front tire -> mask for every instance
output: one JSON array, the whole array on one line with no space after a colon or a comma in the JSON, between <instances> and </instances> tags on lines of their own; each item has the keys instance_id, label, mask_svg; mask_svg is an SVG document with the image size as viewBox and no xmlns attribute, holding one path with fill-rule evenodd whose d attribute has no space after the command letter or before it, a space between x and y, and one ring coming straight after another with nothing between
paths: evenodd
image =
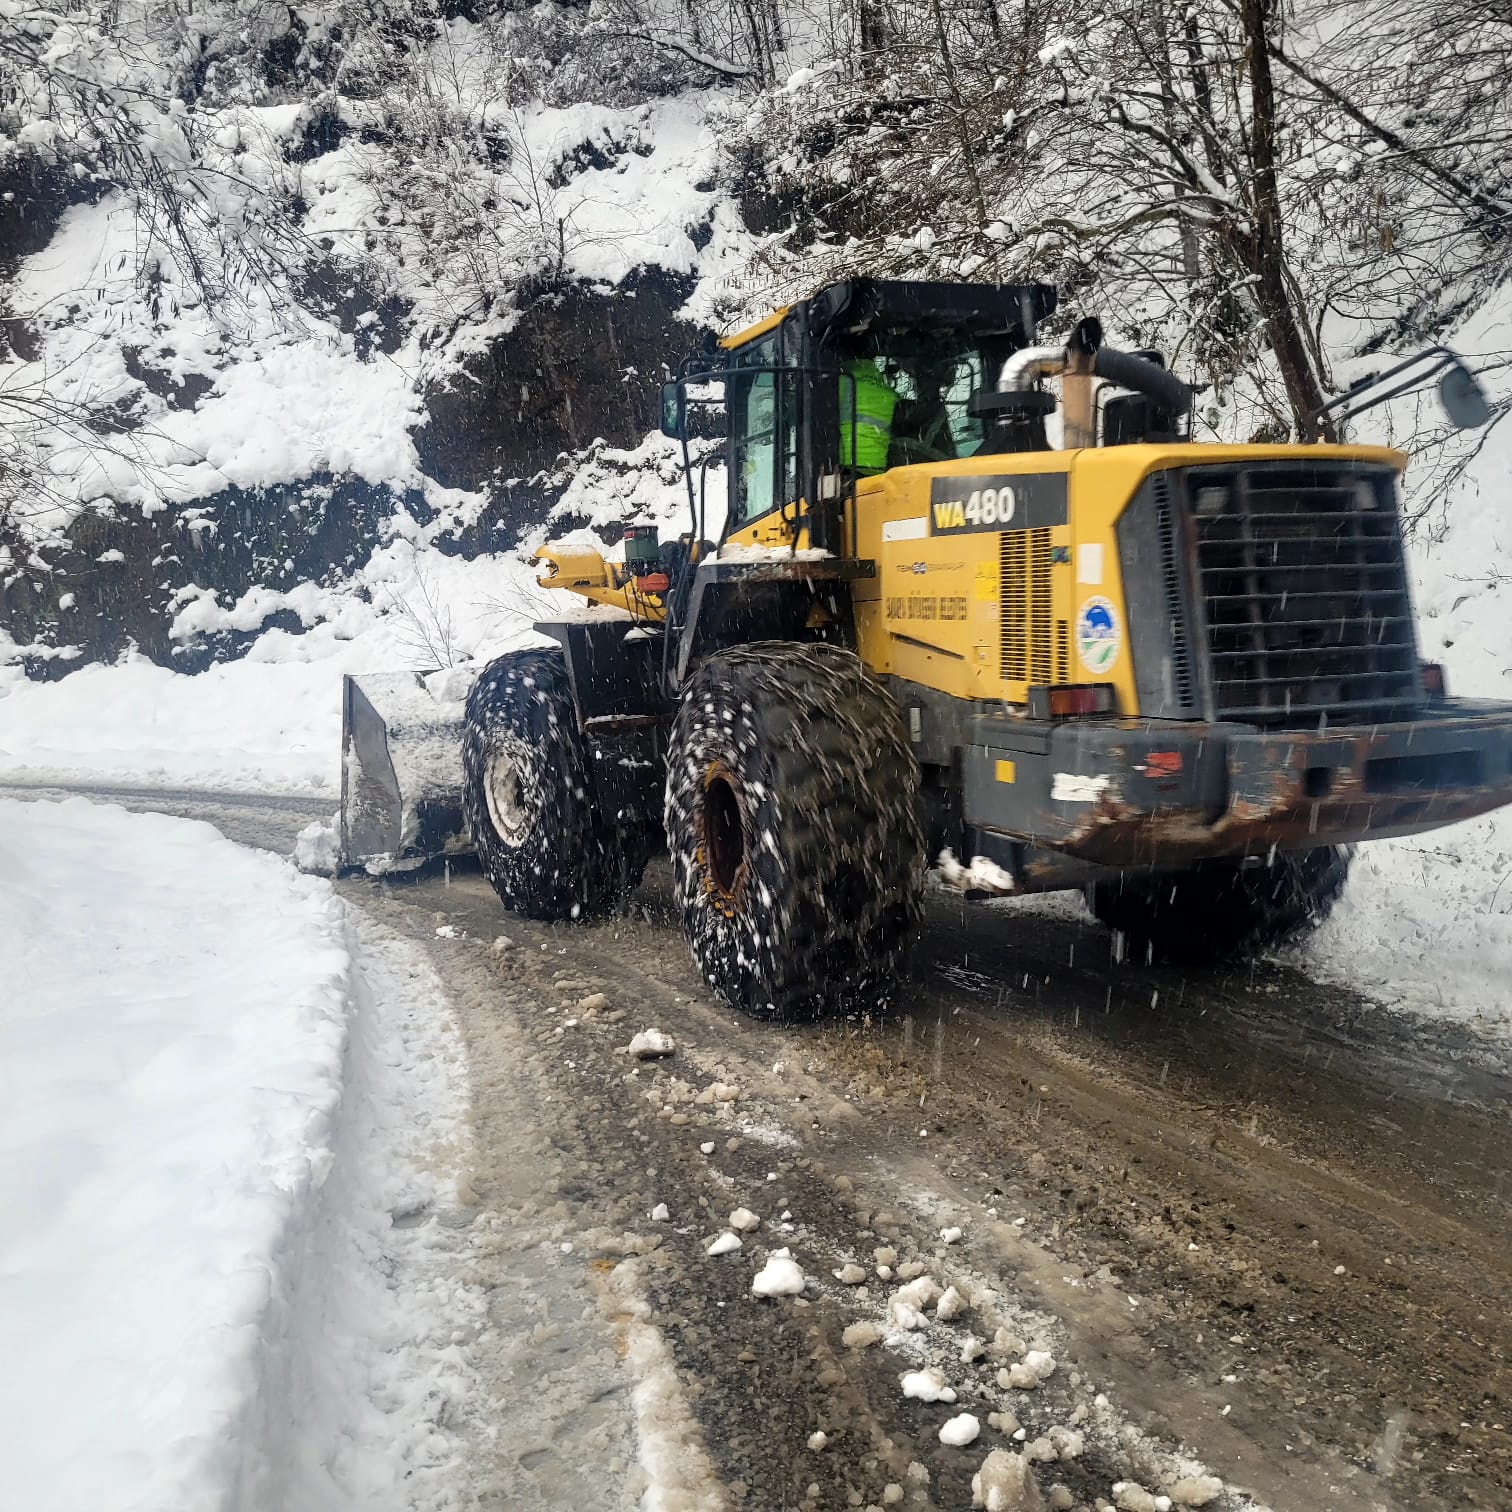
<instances>
[{"instance_id":1,"label":"front tire","mask_svg":"<svg viewBox=\"0 0 1512 1512\"><path fill-rule=\"evenodd\" d=\"M596 811L586 749L580 734L562 653L551 650L527 650L507 654L490 663L473 686L467 702L463 750L464 812L481 868L506 908L531 918L550 921L590 917L610 910L616 889L613 836Z\"/></svg>"},{"instance_id":2,"label":"front tire","mask_svg":"<svg viewBox=\"0 0 1512 1512\"><path fill-rule=\"evenodd\" d=\"M717 654L700 667L686 691L670 739L665 817L676 893L690 947L708 983L724 1000L758 1018L788 1022L877 1009L889 999L919 917L925 857L918 812L918 774L899 711L854 655L830 646L759 643Z\"/></svg>"},{"instance_id":3,"label":"front tire","mask_svg":"<svg viewBox=\"0 0 1512 1512\"><path fill-rule=\"evenodd\" d=\"M1349 847L1326 846L1234 862L1208 863L1180 873L1153 876L1129 873L1112 882L1094 884L1085 891L1088 905L1099 921L1125 938L1127 959L1185 964L1211 964L1244 959L1316 927L1327 916L1342 891L1352 857Z\"/></svg>"}]
</instances>

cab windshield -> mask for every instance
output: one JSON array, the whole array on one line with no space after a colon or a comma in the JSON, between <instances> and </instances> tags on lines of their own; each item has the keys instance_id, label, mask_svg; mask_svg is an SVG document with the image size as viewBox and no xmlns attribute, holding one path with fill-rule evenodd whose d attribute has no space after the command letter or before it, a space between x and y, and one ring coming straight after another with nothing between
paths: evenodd
<instances>
[{"instance_id":1,"label":"cab windshield","mask_svg":"<svg viewBox=\"0 0 1512 1512\"><path fill-rule=\"evenodd\" d=\"M959 332L925 333L883 332L846 345L842 350L843 358L873 359L884 383L898 396L892 415L888 466L899 466L973 456L980 449L985 435L982 421L966 412L971 393L985 386L989 363L978 338ZM850 402L846 386L842 386L842 411Z\"/></svg>"}]
</instances>

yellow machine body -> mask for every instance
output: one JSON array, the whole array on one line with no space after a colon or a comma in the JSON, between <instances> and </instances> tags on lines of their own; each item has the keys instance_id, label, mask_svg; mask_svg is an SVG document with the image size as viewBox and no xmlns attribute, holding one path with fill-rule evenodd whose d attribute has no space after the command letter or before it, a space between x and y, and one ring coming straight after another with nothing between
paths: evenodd
<instances>
[{"instance_id":1,"label":"yellow machine body","mask_svg":"<svg viewBox=\"0 0 1512 1512\"><path fill-rule=\"evenodd\" d=\"M1158 471L1188 466L1306 459L1406 467L1403 453L1367 446L1230 446L1184 443L986 456L899 468L859 481L845 534L856 542L856 556L876 563L876 576L853 583L857 651L870 668L954 697L1023 705L1030 686L1090 682L1112 684L1120 714L1139 715L1116 531L1119 518L1146 478ZM1066 483L1066 524L997 531L987 523L1007 489L1016 501L1024 480L1051 475ZM792 521L802 510L773 511L729 535L731 545L807 546ZM1106 610L1113 632L1088 645L1078 634L1078 622L1089 605ZM959 493L940 485L951 478L964 480Z\"/></svg>"}]
</instances>

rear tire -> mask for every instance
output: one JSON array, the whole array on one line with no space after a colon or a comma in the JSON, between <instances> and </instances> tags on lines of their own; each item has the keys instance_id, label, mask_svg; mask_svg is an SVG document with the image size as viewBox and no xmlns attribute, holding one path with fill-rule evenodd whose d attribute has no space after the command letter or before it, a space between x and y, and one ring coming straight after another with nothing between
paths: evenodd
<instances>
[{"instance_id":1,"label":"rear tire","mask_svg":"<svg viewBox=\"0 0 1512 1512\"><path fill-rule=\"evenodd\" d=\"M467 701L463 753L465 818L483 871L507 909L540 920L580 919L609 911L618 881L613 834L596 812L586 749L580 732L562 653L551 650L527 650L507 654L490 663L475 683Z\"/></svg>"},{"instance_id":2,"label":"rear tire","mask_svg":"<svg viewBox=\"0 0 1512 1512\"><path fill-rule=\"evenodd\" d=\"M918 772L897 706L851 653L827 646L760 643L716 654L701 666L687 688L673 728L668 763L666 822L676 895L691 951L714 992L756 1018L789 1021L878 1009L890 997L920 912L925 857L918 812Z\"/></svg>"},{"instance_id":3,"label":"rear tire","mask_svg":"<svg viewBox=\"0 0 1512 1512\"><path fill-rule=\"evenodd\" d=\"M1208 863L1180 873L1150 876L1133 873L1085 889L1088 906L1101 923L1126 937L1126 958L1184 964L1206 964L1241 960L1317 926L1326 917L1342 891L1352 857L1349 847L1326 846L1239 862Z\"/></svg>"}]
</instances>

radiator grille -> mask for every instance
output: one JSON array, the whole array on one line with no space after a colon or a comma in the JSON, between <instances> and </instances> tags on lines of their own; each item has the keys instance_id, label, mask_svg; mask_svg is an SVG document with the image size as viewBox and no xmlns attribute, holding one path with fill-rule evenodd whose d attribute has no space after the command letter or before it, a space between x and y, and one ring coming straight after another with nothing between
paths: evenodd
<instances>
[{"instance_id":1,"label":"radiator grille","mask_svg":"<svg viewBox=\"0 0 1512 1512\"><path fill-rule=\"evenodd\" d=\"M1048 527L1004 532L1000 539L1002 625L1001 674L1005 681L1050 684L1056 663L1069 667L1069 641L1064 622L1055 622L1052 615L1051 531Z\"/></svg>"},{"instance_id":2,"label":"radiator grille","mask_svg":"<svg viewBox=\"0 0 1512 1512\"><path fill-rule=\"evenodd\" d=\"M1215 716L1272 726L1367 722L1399 717L1421 704L1420 675L1392 474L1387 470L1317 463L1193 469L1182 475L1195 531L1199 597L1203 608Z\"/></svg>"},{"instance_id":3,"label":"radiator grille","mask_svg":"<svg viewBox=\"0 0 1512 1512\"><path fill-rule=\"evenodd\" d=\"M1171 693L1176 710L1195 709L1196 671L1186 624L1181 564L1183 544L1179 535L1180 520L1173 500L1169 473L1159 471L1152 479L1160 548L1162 593L1170 637Z\"/></svg>"}]
</instances>

